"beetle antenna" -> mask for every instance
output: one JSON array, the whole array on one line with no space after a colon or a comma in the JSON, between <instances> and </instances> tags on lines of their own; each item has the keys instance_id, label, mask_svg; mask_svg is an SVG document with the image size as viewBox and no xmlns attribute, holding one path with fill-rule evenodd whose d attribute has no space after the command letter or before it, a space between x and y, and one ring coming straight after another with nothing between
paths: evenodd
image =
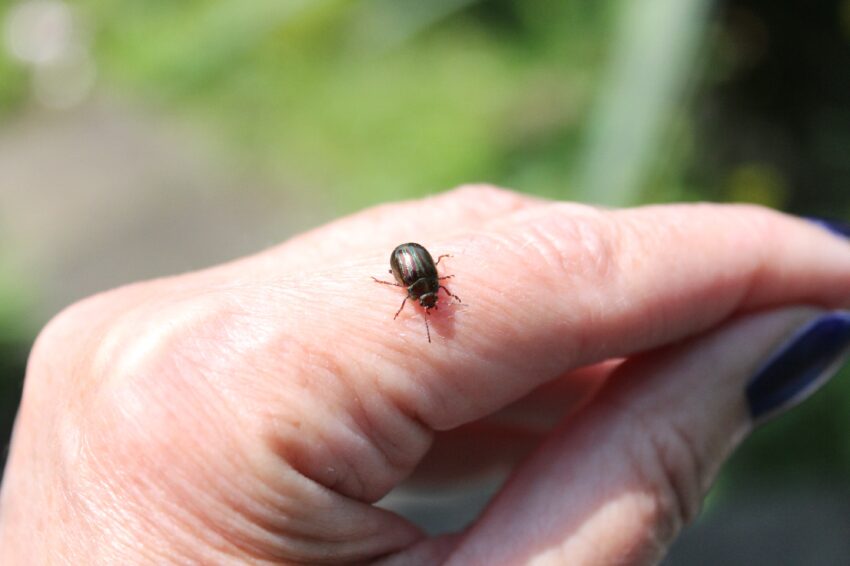
<instances>
[{"instance_id":1,"label":"beetle antenna","mask_svg":"<svg viewBox=\"0 0 850 566\"><path fill-rule=\"evenodd\" d=\"M408 298L409 297L405 297L400 307L396 313L395 312L394 321L403 309Z\"/></svg>"},{"instance_id":2,"label":"beetle antenna","mask_svg":"<svg viewBox=\"0 0 850 566\"><path fill-rule=\"evenodd\" d=\"M429 344L430 343L431 343L430 331L427 316L424 319L426 328L426 332ZM427 315L427 310L426 313Z\"/></svg>"},{"instance_id":3,"label":"beetle antenna","mask_svg":"<svg viewBox=\"0 0 850 566\"><path fill-rule=\"evenodd\" d=\"M380 280L372 276L372 279L376 282L382 284L394 286L400 286L399 284Z\"/></svg>"}]
</instances>

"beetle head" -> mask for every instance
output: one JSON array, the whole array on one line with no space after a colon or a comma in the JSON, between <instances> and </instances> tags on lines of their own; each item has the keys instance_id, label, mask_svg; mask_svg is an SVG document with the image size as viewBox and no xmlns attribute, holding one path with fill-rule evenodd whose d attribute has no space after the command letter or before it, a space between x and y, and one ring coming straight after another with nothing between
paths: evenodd
<instances>
[{"instance_id":1,"label":"beetle head","mask_svg":"<svg viewBox=\"0 0 850 566\"><path fill-rule=\"evenodd\" d=\"M437 293L425 293L419 297L419 302L421 306L427 309L435 307L437 303L438 298Z\"/></svg>"}]
</instances>

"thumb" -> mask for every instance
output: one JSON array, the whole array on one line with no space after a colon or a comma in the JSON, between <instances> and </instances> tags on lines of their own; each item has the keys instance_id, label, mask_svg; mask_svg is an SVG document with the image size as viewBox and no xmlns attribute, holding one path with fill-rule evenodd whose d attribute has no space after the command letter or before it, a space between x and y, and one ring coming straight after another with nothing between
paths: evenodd
<instances>
[{"instance_id":1,"label":"thumb","mask_svg":"<svg viewBox=\"0 0 850 566\"><path fill-rule=\"evenodd\" d=\"M799 402L837 370L850 345L850 313L827 313L809 308L791 308L743 317L693 340L637 357L623 364L592 404L563 423L513 477L450 554L448 564L624 564L656 564L683 525L697 514L704 496L723 461L757 423Z\"/></svg>"}]
</instances>

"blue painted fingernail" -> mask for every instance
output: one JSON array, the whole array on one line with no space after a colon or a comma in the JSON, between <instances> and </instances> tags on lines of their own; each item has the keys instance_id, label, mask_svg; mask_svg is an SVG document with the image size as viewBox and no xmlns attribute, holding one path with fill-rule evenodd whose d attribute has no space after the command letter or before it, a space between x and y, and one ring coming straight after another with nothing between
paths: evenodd
<instances>
[{"instance_id":1,"label":"blue painted fingernail","mask_svg":"<svg viewBox=\"0 0 850 566\"><path fill-rule=\"evenodd\" d=\"M840 369L850 353L850 312L841 311L825 315L807 324L772 354L747 385L746 394L753 421L762 422L800 403L825 383Z\"/></svg>"},{"instance_id":2,"label":"blue painted fingernail","mask_svg":"<svg viewBox=\"0 0 850 566\"><path fill-rule=\"evenodd\" d=\"M806 219L833 233L846 238L850 238L850 223L842 220L810 217L806 217Z\"/></svg>"}]
</instances>

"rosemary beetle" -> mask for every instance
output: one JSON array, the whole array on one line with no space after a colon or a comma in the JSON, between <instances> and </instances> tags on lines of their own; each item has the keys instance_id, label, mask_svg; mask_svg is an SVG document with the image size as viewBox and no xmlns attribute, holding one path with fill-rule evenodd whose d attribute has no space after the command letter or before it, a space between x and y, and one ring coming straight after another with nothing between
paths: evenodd
<instances>
[{"instance_id":1,"label":"rosemary beetle","mask_svg":"<svg viewBox=\"0 0 850 566\"><path fill-rule=\"evenodd\" d=\"M435 262L429 252L422 245L415 243L406 243L398 246L392 252L390 258L390 273L394 276L396 283L383 281L373 277L374 281L381 284L407 288L407 295L393 318L396 319L403 309L408 299L417 300L425 310L426 315L430 315L430 309L437 309L438 295L440 290L462 303L460 299L439 282L453 277L454 275L438 276L437 267L441 259L452 256L446 254L439 256ZM425 322L428 341L431 342L429 324L426 316Z\"/></svg>"}]
</instances>

